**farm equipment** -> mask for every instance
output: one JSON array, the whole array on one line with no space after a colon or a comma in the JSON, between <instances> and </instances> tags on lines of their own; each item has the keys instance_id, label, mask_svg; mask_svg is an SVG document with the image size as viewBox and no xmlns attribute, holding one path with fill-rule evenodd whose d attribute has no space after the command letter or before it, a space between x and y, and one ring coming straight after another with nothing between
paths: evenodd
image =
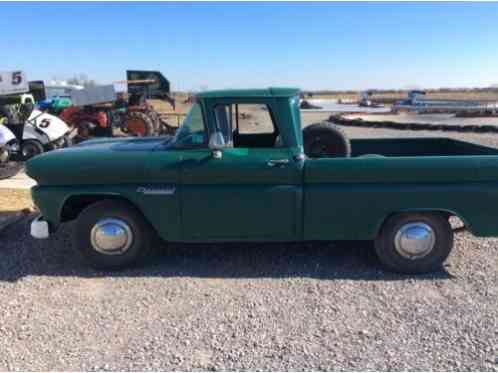
<instances>
[{"instance_id":1,"label":"farm equipment","mask_svg":"<svg viewBox=\"0 0 498 373\"><path fill-rule=\"evenodd\" d=\"M170 94L170 83L160 72L150 71L127 71L127 80L115 82L117 84L126 84L128 89L127 100L124 94L115 94L113 86L100 86L71 91L72 106L66 108L60 113L60 117L78 130L74 142L79 142L94 137L113 137L113 128L119 128L124 133L136 136L154 136L166 134L173 134L176 128L163 121L147 100L152 99L158 99L168 102L173 108L175 103Z\"/></svg>"},{"instance_id":2,"label":"farm equipment","mask_svg":"<svg viewBox=\"0 0 498 373\"><path fill-rule=\"evenodd\" d=\"M161 100L170 104L172 108L175 108L175 101L171 96L170 85L169 81L159 71L127 70L127 81L116 82L126 84L128 93L128 102L124 101L127 111L126 123L122 127L125 132L129 132L137 136L145 136L169 134L174 134L176 128L171 126L160 118L160 116L148 101L152 99Z\"/></svg>"},{"instance_id":3,"label":"farm equipment","mask_svg":"<svg viewBox=\"0 0 498 373\"><path fill-rule=\"evenodd\" d=\"M83 86L69 85L45 85L43 81L33 81L29 82L30 92L34 97L38 107L42 111L47 112L53 115L59 116L64 109L72 106L71 93L75 90L83 89Z\"/></svg>"},{"instance_id":4,"label":"farm equipment","mask_svg":"<svg viewBox=\"0 0 498 373\"><path fill-rule=\"evenodd\" d=\"M74 138L74 142L79 142L94 137L113 137L112 122L108 119L112 116L111 112L115 110L115 104L117 97L113 85L102 85L100 86L94 86L72 91L72 96L67 98L71 100L72 105L64 109L60 112L59 117L71 125L76 132Z\"/></svg>"}]
</instances>

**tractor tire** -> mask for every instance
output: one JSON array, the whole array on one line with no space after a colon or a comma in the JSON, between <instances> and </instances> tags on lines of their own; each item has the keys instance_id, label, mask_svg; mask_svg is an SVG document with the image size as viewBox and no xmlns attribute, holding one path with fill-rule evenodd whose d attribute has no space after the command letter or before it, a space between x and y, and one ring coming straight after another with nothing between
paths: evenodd
<instances>
[{"instance_id":1,"label":"tractor tire","mask_svg":"<svg viewBox=\"0 0 498 373\"><path fill-rule=\"evenodd\" d=\"M140 137L149 136L155 136L154 124L152 119L146 114L142 112L134 111L133 112L129 112L126 121L126 126L129 132L134 136Z\"/></svg>"},{"instance_id":2,"label":"tractor tire","mask_svg":"<svg viewBox=\"0 0 498 373\"><path fill-rule=\"evenodd\" d=\"M336 125L330 122L323 122L310 125L303 130L304 153L311 158L316 158L347 157L351 157L351 145L349 140L345 133Z\"/></svg>"},{"instance_id":3,"label":"tractor tire","mask_svg":"<svg viewBox=\"0 0 498 373\"><path fill-rule=\"evenodd\" d=\"M37 140L29 139L30 140L26 140L22 141L21 146L21 152L23 161L26 161L44 152L44 148L42 144Z\"/></svg>"}]
</instances>

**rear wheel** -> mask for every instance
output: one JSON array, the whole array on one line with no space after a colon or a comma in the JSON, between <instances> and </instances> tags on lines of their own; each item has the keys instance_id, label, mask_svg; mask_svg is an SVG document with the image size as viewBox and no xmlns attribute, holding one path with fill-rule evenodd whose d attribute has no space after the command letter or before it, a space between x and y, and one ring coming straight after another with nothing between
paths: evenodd
<instances>
[{"instance_id":1,"label":"rear wheel","mask_svg":"<svg viewBox=\"0 0 498 373\"><path fill-rule=\"evenodd\" d=\"M434 271L441 268L442 263L446 260L453 246L453 231L447 218L439 213L428 214L414 213L405 213L392 216L386 221L377 238L375 244L376 253L379 259L385 267L392 271L404 273L422 273Z\"/></svg>"},{"instance_id":2,"label":"rear wheel","mask_svg":"<svg viewBox=\"0 0 498 373\"><path fill-rule=\"evenodd\" d=\"M126 126L128 130L132 135L141 137L146 136L153 136L155 132L154 129L154 124L151 118L142 112L129 112L126 121Z\"/></svg>"},{"instance_id":3,"label":"rear wheel","mask_svg":"<svg viewBox=\"0 0 498 373\"><path fill-rule=\"evenodd\" d=\"M125 202L109 200L105 200L91 205L80 214L76 222L76 226L73 236L73 244L94 267L104 269L120 269L134 264L149 253L151 245L152 230L138 211Z\"/></svg>"}]
</instances>

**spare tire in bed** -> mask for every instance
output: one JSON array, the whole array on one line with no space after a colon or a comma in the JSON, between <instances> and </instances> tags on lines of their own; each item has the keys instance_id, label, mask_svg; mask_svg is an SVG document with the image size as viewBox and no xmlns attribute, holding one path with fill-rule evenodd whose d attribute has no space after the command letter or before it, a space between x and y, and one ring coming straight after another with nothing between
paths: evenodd
<instances>
[{"instance_id":1,"label":"spare tire in bed","mask_svg":"<svg viewBox=\"0 0 498 373\"><path fill-rule=\"evenodd\" d=\"M351 157L351 144L345 133L336 125L330 122L323 122L310 125L303 130L304 153L310 158L339 157Z\"/></svg>"}]
</instances>

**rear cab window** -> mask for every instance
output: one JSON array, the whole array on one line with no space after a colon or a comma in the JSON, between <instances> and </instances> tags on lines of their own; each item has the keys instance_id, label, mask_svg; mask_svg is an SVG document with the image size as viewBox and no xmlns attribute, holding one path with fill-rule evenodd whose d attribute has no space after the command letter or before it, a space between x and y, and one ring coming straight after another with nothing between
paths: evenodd
<instances>
[{"instance_id":1,"label":"rear cab window","mask_svg":"<svg viewBox=\"0 0 498 373\"><path fill-rule=\"evenodd\" d=\"M275 142L278 132L269 106L265 104L255 103L233 103L229 104L219 104L214 107L214 115L216 123L216 130L221 132L225 139L226 144L235 147L259 147L266 148L275 146Z\"/></svg>"}]
</instances>

